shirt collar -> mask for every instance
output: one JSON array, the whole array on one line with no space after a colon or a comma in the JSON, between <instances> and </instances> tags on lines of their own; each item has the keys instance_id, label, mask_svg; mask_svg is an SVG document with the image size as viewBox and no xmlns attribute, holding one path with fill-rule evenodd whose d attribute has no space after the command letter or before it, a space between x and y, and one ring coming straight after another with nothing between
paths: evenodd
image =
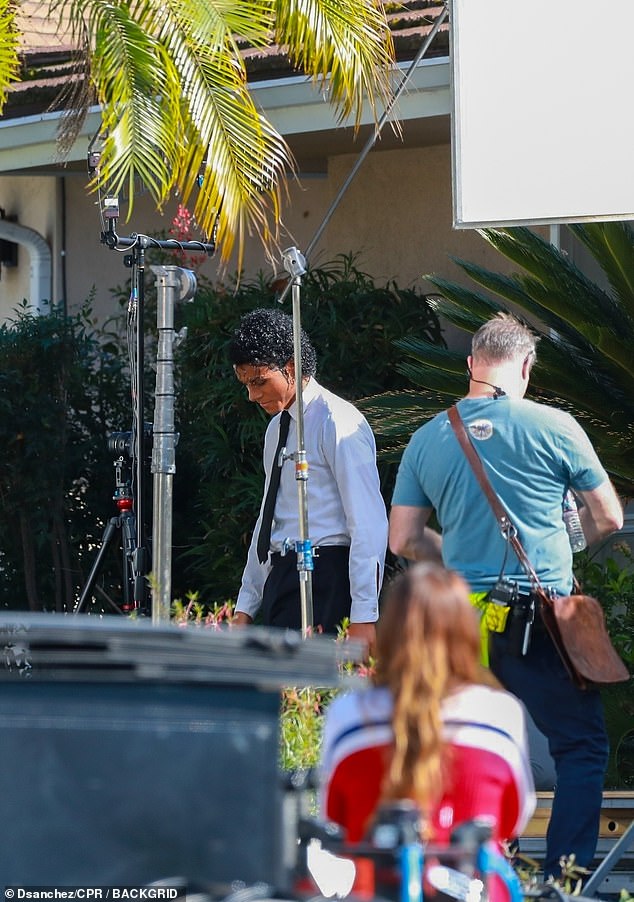
<instances>
[{"instance_id":1,"label":"shirt collar","mask_svg":"<svg viewBox=\"0 0 634 902\"><path fill-rule=\"evenodd\" d=\"M309 382L302 388L302 397L304 408L318 395L320 386L319 385L314 377L309 377ZM296 420L296 414L297 404L295 400L292 405L288 409L293 420Z\"/></svg>"}]
</instances>

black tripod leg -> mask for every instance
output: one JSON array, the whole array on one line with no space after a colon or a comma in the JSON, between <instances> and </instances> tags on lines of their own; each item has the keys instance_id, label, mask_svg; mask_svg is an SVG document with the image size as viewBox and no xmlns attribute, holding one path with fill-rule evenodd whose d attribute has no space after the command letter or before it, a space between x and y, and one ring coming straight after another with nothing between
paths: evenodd
<instances>
[{"instance_id":1,"label":"black tripod leg","mask_svg":"<svg viewBox=\"0 0 634 902\"><path fill-rule=\"evenodd\" d=\"M120 517L114 517L109 520L104 530L101 547L93 564L86 583L79 600L74 610L74 614L80 613L83 609L92 592L95 580L105 554L113 537L120 526Z\"/></svg>"},{"instance_id":2,"label":"black tripod leg","mask_svg":"<svg viewBox=\"0 0 634 902\"><path fill-rule=\"evenodd\" d=\"M110 607L115 613L119 614L123 614L121 607L114 602L103 588L97 583L94 588L95 595L99 595Z\"/></svg>"},{"instance_id":3,"label":"black tripod leg","mask_svg":"<svg viewBox=\"0 0 634 902\"><path fill-rule=\"evenodd\" d=\"M121 517L123 565L123 610L127 612L142 607L136 602L135 589L134 559L136 544L136 521L133 513L124 513Z\"/></svg>"}]
</instances>

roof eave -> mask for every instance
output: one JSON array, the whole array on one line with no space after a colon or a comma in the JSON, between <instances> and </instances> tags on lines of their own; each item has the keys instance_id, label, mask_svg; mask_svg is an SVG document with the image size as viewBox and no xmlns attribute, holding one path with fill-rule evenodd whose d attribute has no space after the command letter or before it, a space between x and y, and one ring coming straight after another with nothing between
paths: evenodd
<instances>
[{"instance_id":1,"label":"roof eave","mask_svg":"<svg viewBox=\"0 0 634 902\"><path fill-rule=\"evenodd\" d=\"M57 132L60 120L64 114L60 111L0 120L0 173L17 173L58 167L86 160L89 143L100 128L100 107L93 107L86 118L78 138L68 155L62 160L59 155L57 144ZM285 136L314 133L341 128L352 128L352 121L338 122L331 105L324 100L324 94L303 75L253 82L249 87L255 102L279 132ZM450 66L448 57L436 57L428 60L422 60L411 74L394 112L394 120L406 121L450 115ZM372 125L373 119L369 105L363 113L361 125ZM401 63L396 68L397 78L404 77L411 63Z\"/></svg>"}]
</instances>

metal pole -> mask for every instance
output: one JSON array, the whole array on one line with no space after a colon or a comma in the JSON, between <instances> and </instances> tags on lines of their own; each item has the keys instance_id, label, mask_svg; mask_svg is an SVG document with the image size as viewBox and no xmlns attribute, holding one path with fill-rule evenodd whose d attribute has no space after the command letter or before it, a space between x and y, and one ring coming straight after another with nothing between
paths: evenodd
<instances>
[{"instance_id":1,"label":"metal pole","mask_svg":"<svg viewBox=\"0 0 634 902\"><path fill-rule=\"evenodd\" d=\"M153 585L152 624L169 622L171 602L172 527L173 481L175 470L175 449L178 437L174 425L174 389L173 368L174 308L176 300L185 300L193 298L196 288L196 280L193 273L176 266L151 266L157 280L157 326L158 338L152 460L154 506L153 511L153 558L152 563Z\"/></svg>"},{"instance_id":2,"label":"metal pole","mask_svg":"<svg viewBox=\"0 0 634 902\"><path fill-rule=\"evenodd\" d=\"M583 887L583 895L590 898L598 892L603 881L611 872L614 866L634 842L634 822L632 822L627 829L615 844Z\"/></svg>"},{"instance_id":3,"label":"metal pole","mask_svg":"<svg viewBox=\"0 0 634 902\"><path fill-rule=\"evenodd\" d=\"M135 610L143 610L147 600L147 576L149 563L146 546L145 515L145 431L144 412L145 402L144 367L145 262L145 247L143 242L139 242L131 257L133 271L132 282L132 303L135 308L136 322L135 353L134 442L135 482L135 501L134 508L136 541L131 557L133 584L133 606Z\"/></svg>"},{"instance_id":4,"label":"metal pole","mask_svg":"<svg viewBox=\"0 0 634 902\"><path fill-rule=\"evenodd\" d=\"M301 277L306 273L306 260L296 247L291 247L282 253L284 267L291 277L278 299L281 304L292 289L292 298L296 392L298 443L296 458L296 478L298 486L300 531L300 538L296 545L299 571L302 632L305 636L313 623L312 572L313 568L313 557L309 536L307 502L308 467L304 445L301 352L301 331L300 298ZM312 252L346 191L364 160L374 145L411 76L430 46L448 13L446 2L429 34L421 46L358 158L351 172L340 189L307 248L307 257Z\"/></svg>"},{"instance_id":5,"label":"metal pole","mask_svg":"<svg viewBox=\"0 0 634 902\"><path fill-rule=\"evenodd\" d=\"M300 531L297 549L297 564L299 573L302 633L305 637L313 625L313 605L312 582L313 559L309 533L307 492L308 466L305 449L301 349L300 288L300 277L296 277L293 282L292 299L294 341L294 353L296 380L297 427L297 450L295 464L295 475L298 491L299 517Z\"/></svg>"},{"instance_id":6,"label":"metal pole","mask_svg":"<svg viewBox=\"0 0 634 902\"><path fill-rule=\"evenodd\" d=\"M296 384L297 432L297 450L295 454L295 475L298 492L299 516L299 538L296 542L297 566L299 578L302 633L305 637L313 626L313 603L312 582L313 556L309 533L308 505L307 494L308 466L305 448L303 397L303 378L301 344L301 311L300 306L301 278L306 270L304 257L293 247L283 253L284 264L292 279L292 304L294 363Z\"/></svg>"}]
</instances>

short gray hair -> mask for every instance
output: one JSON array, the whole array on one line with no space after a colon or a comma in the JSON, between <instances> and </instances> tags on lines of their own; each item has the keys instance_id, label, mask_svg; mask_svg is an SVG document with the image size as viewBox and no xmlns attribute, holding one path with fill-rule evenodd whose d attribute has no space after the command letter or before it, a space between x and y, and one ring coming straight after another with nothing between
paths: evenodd
<instances>
[{"instance_id":1,"label":"short gray hair","mask_svg":"<svg viewBox=\"0 0 634 902\"><path fill-rule=\"evenodd\" d=\"M472 340L471 352L473 357L491 364L506 361L520 355L526 356L531 354L535 357L538 338L530 329L511 314L501 312L481 326L474 334Z\"/></svg>"}]
</instances>

